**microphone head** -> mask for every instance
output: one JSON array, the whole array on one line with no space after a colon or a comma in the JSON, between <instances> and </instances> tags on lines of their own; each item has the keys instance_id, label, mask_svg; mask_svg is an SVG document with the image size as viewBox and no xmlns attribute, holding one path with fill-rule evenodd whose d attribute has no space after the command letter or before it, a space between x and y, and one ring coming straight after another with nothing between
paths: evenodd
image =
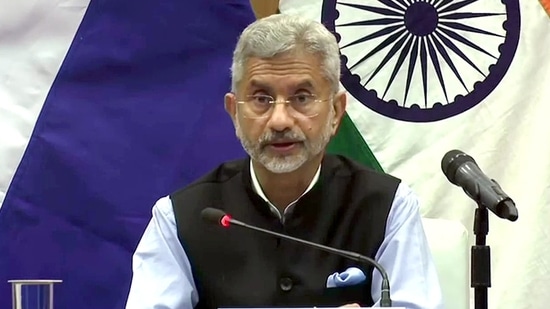
<instances>
[{"instance_id":1,"label":"microphone head","mask_svg":"<svg viewBox=\"0 0 550 309\"><path fill-rule=\"evenodd\" d=\"M456 173L459 167L463 164L467 162L471 162L477 165L477 164L473 158L462 151L458 150L452 150L447 152L442 159L441 163L441 167L442 171L449 181L454 184L457 185L456 181Z\"/></svg>"},{"instance_id":2,"label":"microphone head","mask_svg":"<svg viewBox=\"0 0 550 309\"><path fill-rule=\"evenodd\" d=\"M208 208L203 209L201 212L201 218L206 221L211 223L220 224L221 224L222 220L226 215L226 213L220 209L208 207Z\"/></svg>"}]
</instances>

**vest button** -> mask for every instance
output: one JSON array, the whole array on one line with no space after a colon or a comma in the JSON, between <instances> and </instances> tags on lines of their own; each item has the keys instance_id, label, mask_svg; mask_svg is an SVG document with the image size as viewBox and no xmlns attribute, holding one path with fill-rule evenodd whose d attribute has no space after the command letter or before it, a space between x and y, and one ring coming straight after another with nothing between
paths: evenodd
<instances>
[{"instance_id":1,"label":"vest button","mask_svg":"<svg viewBox=\"0 0 550 309\"><path fill-rule=\"evenodd\" d=\"M293 280L287 277L284 277L279 280L281 290L287 292L291 290L293 286Z\"/></svg>"}]
</instances>

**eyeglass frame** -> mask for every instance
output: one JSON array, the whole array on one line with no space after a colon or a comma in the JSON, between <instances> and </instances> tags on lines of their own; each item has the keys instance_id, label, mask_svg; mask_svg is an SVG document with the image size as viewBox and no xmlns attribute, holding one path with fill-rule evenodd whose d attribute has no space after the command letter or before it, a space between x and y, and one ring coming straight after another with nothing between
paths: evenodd
<instances>
[{"instance_id":1,"label":"eyeglass frame","mask_svg":"<svg viewBox=\"0 0 550 309\"><path fill-rule=\"evenodd\" d=\"M320 114L318 112L311 115L308 115L301 113L294 108L291 104L290 98L301 96L306 96L313 99L312 103L316 104L328 101L332 101L334 99L333 97L326 99L317 99L317 95L313 94L307 94L296 94L289 96L284 100L278 100L273 97L274 96L262 94L254 95L247 95L246 97L250 99L259 97L270 98L268 102L269 106L265 113L260 116L247 116L245 113L244 116L245 118L256 119L261 119L269 117L272 114L268 111L273 111L275 104L285 104L290 105L291 109L299 115L299 117L313 118ZM242 105L246 104L251 101L236 100L236 103Z\"/></svg>"}]
</instances>

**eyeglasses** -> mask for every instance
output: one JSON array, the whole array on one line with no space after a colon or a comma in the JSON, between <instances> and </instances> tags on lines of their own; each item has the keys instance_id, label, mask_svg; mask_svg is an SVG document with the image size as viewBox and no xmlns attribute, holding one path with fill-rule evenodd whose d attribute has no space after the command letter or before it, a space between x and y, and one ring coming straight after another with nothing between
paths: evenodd
<instances>
[{"instance_id":1,"label":"eyeglasses","mask_svg":"<svg viewBox=\"0 0 550 309\"><path fill-rule=\"evenodd\" d=\"M276 101L272 96L266 95L250 95L246 96L246 100L235 102L244 106L243 114L247 118L257 119L269 117L273 109L274 105L278 103L283 104L289 104L290 106L289 113L295 117L307 117L309 118L317 116L319 113L318 103L328 101L330 99L318 99L314 94L296 94L289 97L285 100Z\"/></svg>"}]
</instances>

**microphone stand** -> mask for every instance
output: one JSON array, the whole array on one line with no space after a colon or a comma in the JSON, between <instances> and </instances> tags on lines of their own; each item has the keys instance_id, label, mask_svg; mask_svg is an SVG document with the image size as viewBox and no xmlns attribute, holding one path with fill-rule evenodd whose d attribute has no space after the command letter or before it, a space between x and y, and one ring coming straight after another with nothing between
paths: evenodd
<instances>
[{"instance_id":1,"label":"microphone stand","mask_svg":"<svg viewBox=\"0 0 550 309\"><path fill-rule=\"evenodd\" d=\"M486 245L486 239L489 229L489 224L488 211L486 207L478 203L478 207L475 211L474 226L474 233L476 236L476 242L471 249L471 287L474 288L475 298L475 309L488 309L488 288L491 287L491 270L490 247Z\"/></svg>"}]
</instances>

